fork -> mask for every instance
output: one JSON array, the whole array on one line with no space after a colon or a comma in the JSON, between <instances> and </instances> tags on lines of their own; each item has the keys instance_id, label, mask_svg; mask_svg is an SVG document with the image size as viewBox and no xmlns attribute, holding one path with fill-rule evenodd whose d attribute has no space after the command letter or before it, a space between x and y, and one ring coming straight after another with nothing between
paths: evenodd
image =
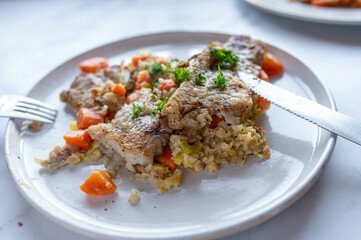
<instances>
[{"instance_id":1,"label":"fork","mask_svg":"<svg viewBox=\"0 0 361 240\"><path fill-rule=\"evenodd\" d=\"M0 97L0 117L4 117L17 118L47 123L51 124L55 121L57 114L57 110L56 110L50 106L39 101L31 98L20 96L10 95Z\"/></svg>"}]
</instances>

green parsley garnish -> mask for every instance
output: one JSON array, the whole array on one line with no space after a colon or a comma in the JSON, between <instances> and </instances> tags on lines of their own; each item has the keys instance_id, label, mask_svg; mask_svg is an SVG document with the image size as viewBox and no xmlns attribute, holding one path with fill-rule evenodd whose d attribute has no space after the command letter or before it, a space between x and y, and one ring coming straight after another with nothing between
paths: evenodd
<instances>
[{"instance_id":1,"label":"green parsley garnish","mask_svg":"<svg viewBox=\"0 0 361 240\"><path fill-rule=\"evenodd\" d=\"M171 64L174 62L178 62L180 60L176 58L172 58L168 63L167 61L167 69L170 69L171 68Z\"/></svg>"},{"instance_id":2,"label":"green parsley garnish","mask_svg":"<svg viewBox=\"0 0 361 240\"><path fill-rule=\"evenodd\" d=\"M221 70L220 66L218 64L218 68L219 76L218 74L217 78L212 79L217 86L221 87L225 87L227 85L228 81L229 80L225 78L222 71Z\"/></svg>"},{"instance_id":3,"label":"green parsley garnish","mask_svg":"<svg viewBox=\"0 0 361 240\"><path fill-rule=\"evenodd\" d=\"M153 87L156 88L158 87L159 83L159 79L155 79L152 83Z\"/></svg>"},{"instance_id":4,"label":"green parsley garnish","mask_svg":"<svg viewBox=\"0 0 361 240\"><path fill-rule=\"evenodd\" d=\"M163 75L165 73L162 66L158 64L154 65L149 68L149 74L153 80L155 74L158 73L159 73Z\"/></svg>"},{"instance_id":5,"label":"green parsley garnish","mask_svg":"<svg viewBox=\"0 0 361 240\"><path fill-rule=\"evenodd\" d=\"M197 74L198 79L198 83L203 84L201 83L205 83L207 79L206 78L203 74L203 71L199 71Z\"/></svg>"},{"instance_id":6,"label":"green parsley garnish","mask_svg":"<svg viewBox=\"0 0 361 240\"><path fill-rule=\"evenodd\" d=\"M222 49L218 49L214 47L211 46L209 47L212 53L214 59L216 59L221 67L229 67L236 66L239 58L235 53L234 51L223 48Z\"/></svg>"},{"instance_id":7,"label":"green parsley garnish","mask_svg":"<svg viewBox=\"0 0 361 240\"><path fill-rule=\"evenodd\" d=\"M168 101L170 97L166 97L168 98L165 98L165 100L161 101L158 106L154 109L152 111L152 115L154 116L158 113L156 112L161 112L164 106Z\"/></svg>"},{"instance_id":8,"label":"green parsley garnish","mask_svg":"<svg viewBox=\"0 0 361 240\"><path fill-rule=\"evenodd\" d=\"M141 104L137 105L133 103L133 114L131 118L132 119L134 119L139 118L139 114L142 110L143 106L144 108L145 102L144 102Z\"/></svg>"},{"instance_id":9,"label":"green parsley garnish","mask_svg":"<svg viewBox=\"0 0 361 240\"><path fill-rule=\"evenodd\" d=\"M176 79L176 82L179 87L181 83L186 79L190 80L191 79L189 70L186 69L182 67L176 67L175 70L172 71L170 70L171 73L173 73Z\"/></svg>"}]
</instances>

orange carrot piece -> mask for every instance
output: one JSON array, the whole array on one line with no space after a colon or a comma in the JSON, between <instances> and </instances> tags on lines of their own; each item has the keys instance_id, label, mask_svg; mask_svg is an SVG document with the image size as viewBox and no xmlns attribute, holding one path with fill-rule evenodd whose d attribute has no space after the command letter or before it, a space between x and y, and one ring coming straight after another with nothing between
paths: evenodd
<instances>
[{"instance_id":1,"label":"orange carrot piece","mask_svg":"<svg viewBox=\"0 0 361 240\"><path fill-rule=\"evenodd\" d=\"M157 88L162 91L165 90L165 91L169 91L173 88L177 88L178 86L176 82L170 79L169 80L165 80L159 83L158 87Z\"/></svg>"},{"instance_id":2,"label":"orange carrot piece","mask_svg":"<svg viewBox=\"0 0 361 240\"><path fill-rule=\"evenodd\" d=\"M81 148L85 150L87 150L90 148L92 141L91 137L90 136L86 130L72 130L65 134L63 138L65 139L66 143L67 144L71 146L76 146Z\"/></svg>"},{"instance_id":3,"label":"orange carrot piece","mask_svg":"<svg viewBox=\"0 0 361 240\"><path fill-rule=\"evenodd\" d=\"M108 61L106 58L102 57L92 57L94 58L90 58L83 61L79 64L79 69L80 67L81 71L89 73L94 73L98 71L100 69L108 67Z\"/></svg>"},{"instance_id":4,"label":"orange carrot piece","mask_svg":"<svg viewBox=\"0 0 361 240\"><path fill-rule=\"evenodd\" d=\"M141 89L144 82L149 82L147 83L152 84L152 80L150 76L148 71L146 70L142 70L144 71L140 71L137 76L136 89L136 90L140 90Z\"/></svg>"},{"instance_id":5,"label":"orange carrot piece","mask_svg":"<svg viewBox=\"0 0 361 240\"><path fill-rule=\"evenodd\" d=\"M272 76L278 74L282 72L284 68L282 64L275 56L270 53L266 53L263 60L262 69L269 75L267 76Z\"/></svg>"},{"instance_id":6,"label":"orange carrot piece","mask_svg":"<svg viewBox=\"0 0 361 240\"><path fill-rule=\"evenodd\" d=\"M81 190L87 194L93 196L100 196L110 194L114 192L117 188L113 181L110 178L105 171L100 170L96 170L92 172L92 173L86 181L80 187Z\"/></svg>"},{"instance_id":7,"label":"orange carrot piece","mask_svg":"<svg viewBox=\"0 0 361 240\"><path fill-rule=\"evenodd\" d=\"M172 151L169 146L167 146L163 148L163 153L156 156L157 161L163 164L168 167L171 171L175 171L177 167L173 159L172 152Z\"/></svg>"},{"instance_id":8,"label":"orange carrot piece","mask_svg":"<svg viewBox=\"0 0 361 240\"><path fill-rule=\"evenodd\" d=\"M147 59L147 57L145 56L136 56L138 57L133 57L132 60L134 66L137 66L139 61L143 61Z\"/></svg>"},{"instance_id":9,"label":"orange carrot piece","mask_svg":"<svg viewBox=\"0 0 361 240\"><path fill-rule=\"evenodd\" d=\"M214 129L215 128L218 126L219 122L223 121L226 119L222 116L223 117L219 117L218 115L213 115L212 118L211 125L210 123L210 128Z\"/></svg>"},{"instance_id":10,"label":"orange carrot piece","mask_svg":"<svg viewBox=\"0 0 361 240\"><path fill-rule=\"evenodd\" d=\"M78 111L77 120L77 127L80 129L86 129L91 126L94 125L105 122L104 121L104 118L99 114L92 109L86 108L82 108Z\"/></svg>"},{"instance_id":11,"label":"orange carrot piece","mask_svg":"<svg viewBox=\"0 0 361 240\"><path fill-rule=\"evenodd\" d=\"M121 96L125 96L126 92L126 89L120 84L115 84L112 90L113 93L116 94L120 95Z\"/></svg>"}]
</instances>

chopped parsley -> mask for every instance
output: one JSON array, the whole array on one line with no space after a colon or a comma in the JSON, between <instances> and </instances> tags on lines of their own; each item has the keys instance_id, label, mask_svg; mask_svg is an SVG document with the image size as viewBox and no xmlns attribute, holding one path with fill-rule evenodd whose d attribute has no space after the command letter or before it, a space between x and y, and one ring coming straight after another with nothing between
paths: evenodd
<instances>
[{"instance_id":1,"label":"chopped parsley","mask_svg":"<svg viewBox=\"0 0 361 240\"><path fill-rule=\"evenodd\" d=\"M216 59L221 67L228 67L236 66L239 58L235 53L234 51L223 48L222 49L218 49L214 47L211 46L209 47L212 53L214 59Z\"/></svg>"},{"instance_id":2,"label":"chopped parsley","mask_svg":"<svg viewBox=\"0 0 361 240\"><path fill-rule=\"evenodd\" d=\"M168 98L165 98L165 100L161 101L158 106L154 109L152 111L152 115L154 116L158 113L156 112L161 112L164 106L168 101L170 97L166 97Z\"/></svg>"},{"instance_id":3,"label":"chopped parsley","mask_svg":"<svg viewBox=\"0 0 361 240\"><path fill-rule=\"evenodd\" d=\"M145 102L144 102L141 104L137 105L133 103L133 114L131 118L132 119L134 119L139 118L139 114L142 110L143 106L144 108Z\"/></svg>"},{"instance_id":4,"label":"chopped parsley","mask_svg":"<svg viewBox=\"0 0 361 240\"><path fill-rule=\"evenodd\" d=\"M153 87L156 88L158 87L159 83L159 79L155 79L152 83Z\"/></svg>"},{"instance_id":5,"label":"chopped parsley","mask_svg":"<svg viewBox=\"0 0 361 240\"><path fill-rule=\"evenodd\" d=\"M158 64L154 65L150 66L152 67L148 67L149 71L149 74L153 80L155 74L158 73L163 74L165 73L162 66Z\"/></svg>"},{"instance_id":6,"label":"chopped parsley","mask_svg":"<svg viewBox=\"0 0 361 240\"><path fill-rule=\"evenodd\" d=\"M167 69L170 69L171 68L171 64L174 62L178 62L180 60L176 58L172 58L168 63L167 61Z\"/></svg>"},{"instance_id":7,"label":"chopped parsley","mask_svg":"<svg viewBox=\"0 0 361 240\"><path fill-rule=\"evenodd\" d=\"M207 79L206 78L203 74L203 71L199 71L197 74L198 79L198 83L203 84L201 83L205 83Z\"/></svg>"},{"instance_id":8,"label":"chopped parsley","mask_svg":"<svg viewBox=\"0 0 361 240\"><path fill-rule=\"evenodd\" d=\"M218 64L218 68L219 76L218 74L217 78L212 79L217 86L221 87L225 87L227 85L228 81L229 80L225 78L222 71L221 70L220 66Z\"/></svg>"},{"instance_id":9,"label":"chopped parsley","mask_svg":"<svg viewBox=\"0 0 361 240\"><path fill-rule=\"evenodd\" d=\"M179 87L181 83L186 79L190 80L191 79L189 70L186 69L182 67L176 67L175 70L172 71L170 70L171 73L173 73L176 79L176 82Z\"/></svg>"}]
</instances>

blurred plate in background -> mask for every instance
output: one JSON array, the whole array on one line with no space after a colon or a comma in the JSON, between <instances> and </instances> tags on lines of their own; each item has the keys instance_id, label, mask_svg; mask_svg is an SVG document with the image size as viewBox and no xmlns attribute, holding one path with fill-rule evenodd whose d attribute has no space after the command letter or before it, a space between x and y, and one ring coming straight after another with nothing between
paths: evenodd
<instances>
[{"instance_id":1,"label":"blurred plate in background","mask_svg":"<svg viewBox=\"0 0 361 240\"><path fill-rule=\"evenodd\" d=\"M291 18L315 22L334 24L347 25L361 25L361 8L350 8L328 7L316 7L311 5L296 1L278 0L245 0L249 3L261 9L274 14Z\"/></svg>"}]
</instances>

